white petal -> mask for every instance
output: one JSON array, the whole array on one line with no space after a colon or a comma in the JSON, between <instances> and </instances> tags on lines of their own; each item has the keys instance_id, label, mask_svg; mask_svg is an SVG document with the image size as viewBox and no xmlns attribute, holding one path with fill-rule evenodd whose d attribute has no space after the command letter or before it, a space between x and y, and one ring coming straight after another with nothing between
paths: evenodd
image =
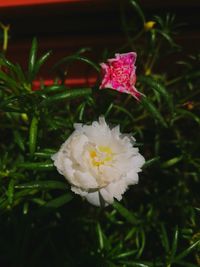
<instances>
[{"instance_id":1,"label":"white petal","mask_svg":"<svg viewBox=\"0 0 200 267\"><path fill-rule=\"evenodd\" d=\"M138 182L138 173L134 171L136 170L130 170L132 171L128 172L126 177L125 178L126 182L128 186L131 185L137 184Z\"/></svg>"},{"instance_id":2,"label":"white petal","mask_svg":"<svg viewBox=\"0 0 200 267\"><path fill-rule=\"evenodd\" d=\"M84 134L88 137L89 140L97 145L103 145L105 146L109 144L111 137L112 137L110 128L108 126L105 122L104 117L100 118L100 122L94 121L91 126L85 125L83 126L83 130Z\"/></svg>"},{"instance_id":3,"label":"white petal","mask_svg":"<svg viewBox=\"0 0 200 267\"><path fill-rule=\"evenodd\" d=\"M137 171L141 171L141 169L140 168L144 165L145 161L144 157L140 154L138 152L137 156L134 156L132 162L132 167L137 169Z\"/></svg>"},{"instance_id":4,"label":"white petal","mask_svg":"<svg viewBox=\"0 0 200 267\"><path fill-rule=\"evenodd\" d=\"M52 159L54 160L54 164L56 167L58 171L61 175L65 175L65 172L63 162L64 159L62 154L59 150L59 152L53 155Z\"/></svg>"},{"instance_id":5,"label":"white petal","mask_svg":"<svg viewBox=\"0 0 200 267\"><path fill-rule=\"evenodd\" d=\"M120 129L119 125L117 126L114 127L114 129L113 127L111 131L115 138L117 137L118 139L120 134Z\"/></svg>"},{"instance_id":6,"label":"white petal","mask_svg":"<svg viewBox=\"0 0 200 267\"><path fill-rule=\"evenodd\" d=\"M71 190L76 194L78 194L82 196L82 197L86 197L84 196L88 195L88 191L83 190L80 188L73 186L72 185Z\"/></svg>"},{"instance_id":7,"label":"white petal","mask_svg":"<svg viewBox=\"0 0 200 267\"><path fill-rule=\"evenodd\" d=\"M101 190L100 188L100 193L105 202L110 203L108 204L112 204L114 200L113 197L112 193L111 195L110 192L105 189L107 188L102 188Z\"/></svg>"},{"instance_id":8,"label":"white petal","mask_svg":"<svg viewBox=\"0 0 200 267\"><path fill-rule=\"evenodd\" d=\"M113 181L119 180L121 175L120 169L119 169L117 165L111 166L103 165L99 167L100 173L101 171L101 177L100 182L101 180L104 185L105 185L106 182L109 183Z\"/></svg>"},{"instance_id":9,"label":"white petal","mask_svg":"<svg viewBox=\"0 0 200 267\"><path fill-rule=\"evenodd\" d=\"M112 196L118 200L119 202L122 198L122 193L123 195L127 188L127 185L124 179L121 179L121 180L111 183L106 187L106 189L110 194Z\"/></svg>"},{"instance_id":10,"label":"white petal","mask_svg":"<svg viewBox=\"0 0 200 267\"><path fill-rule=\"evenodd\" d=\"M96 206L100 206L101 205L100 202L100 197L102 198L101 201L102 201L105 203L103 203L104 206L108 206L108 203L105 202L104 201L104 199L101 193L101 197L99 191L91 192L86 191L81 189L82 188L74 187L72 185L71 189L74 193L78 194L84 198L90 203Z\"/></svg>"},{"instance_id":11,"label":"white petal","mask_svg":"<svg viewBox=\"0 0 200 267\"><path fill-rule=\"evenodd\" d=\"M80 131L82 130L83 124L81 123L74 123L74 125L73 125L75 130Z\"/></svg>"},{"instance_id":12,"label":"white petal","mask_svg":"<svg viewBox=\"0 0 200 267\"><path fill-rule=\"evenodd\" d=\"M103 125L107 127L107 126L104 116L103 115L99 117L99 124L102 125Z\"/></svg>"},{"instance_id":13,"label":"white petal","mask_svg":"<svg viewBox=\"0 0 200 267\"><path fill-rule=\"evenodd\" d=\"M75 171L73 168L72 161L70 159L66 158L64 158L62 162L62 170L63 174L67 180L71 183L73 183L73 179Z\"/></svg>"},{"instance_id":14,"label":"white petal","mask_svg":"<svg viewBox=\"0 0 200 267\"><path fill-rule=\"evenodd\" d=\"M84 189L88 189L87 190L91 189L98 188L98 184L95 179L90 173L86 173L79 171L75 171L74 176L73 184Z\"/></svg>"},{"instance_id":15,"label":"white petal","mask_svg":"<svg viewBox=\"0 0 200 267\"><path fill-rule=\"evenodd\" d=\"M52 155L51 158L54 162L55 161L57 157L58 153L56 153Z\"/></svg>"},{"instance_id":16,"label":"white petal","mask_svg":"<svg viewBox=\"0 0 200 267\"><path fill-rule=\"evenodd\" d=\"M100 204L99 191L97 191L89 193L85 196L88 202L96 206L100 206Z\"/></svg>"},{"instance_id":17,"label":"white petal","mask_svg":"<svg viewBox=\"0 0 200 267\"><path fill-rule=\"evenodd\" d=\"M88 138L84 135L77 135L79 136L74 136L74 137L70 144L71 152L73 157L77 162L81 163L82 161L82 154L84 146L87 144L88 140Z\"/></svg>"}]
</instances>

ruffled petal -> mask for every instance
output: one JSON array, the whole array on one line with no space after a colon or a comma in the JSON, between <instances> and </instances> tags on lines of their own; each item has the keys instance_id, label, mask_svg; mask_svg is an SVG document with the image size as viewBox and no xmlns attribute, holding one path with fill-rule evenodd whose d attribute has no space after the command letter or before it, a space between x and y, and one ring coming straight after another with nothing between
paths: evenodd
<instances>
[{"instance_id":1,"label":"ruffled petal","mask_svg":"<svg viewBox=\"0 0 200 267\"><path fill-rule=\"evenodd\" d=\"M91 189L98 188L98 184L94 177L89 173L85 173L80 171L75 171L74 173L74 177L73 184L84 189L88 189L87 190Z\"/></svg>"},{"instance_id":2,"label":"ruffled petal","mask_svg":"<svg viewBox=\"0 0 200 267\"><path fill-rule=\"evenodd\" d=\"M121 180L111 183L105 188L110 195L111 196L115 198L119 201L122 199L122 195L123 195L127 188L127 183L126 185L125 179L121 179Z\"/></svg>"},{"instance_id":3,"label":"ruffled petal","mask_svg":"<svg viewBox=\"0 0 200 267\"><path fill-rule=\"evenodd\" d=\"M85 197L89 203L90 203L96 206L100 206L100 200L99 191L94 191L96 192L91 192L86 195Z\"/></svg>"}]
</instances>

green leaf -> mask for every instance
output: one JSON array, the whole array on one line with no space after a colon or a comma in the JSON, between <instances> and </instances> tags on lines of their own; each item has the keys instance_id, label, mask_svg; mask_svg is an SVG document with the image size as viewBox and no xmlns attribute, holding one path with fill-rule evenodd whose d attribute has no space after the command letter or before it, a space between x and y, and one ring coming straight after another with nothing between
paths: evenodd
<instances>
[{"instance_id":1,"label":"green leaf","mask_svg":"<svg viewBox=\"0 0 200 267\"><path fill-rule=\"evenodd\" d=\"M54 93L58 91L58 92L62 90L68 90L65 85L61 85L57 84L51 86L45 87L44 88L42 91L42 93L46 93L44 94L49 93L54 92Z\"/></svg>"},{"instance_id":2,"label":"green leaf","mask_svg":"<svg viewBox=\"0 0 200 267\"><path fill-rule=\"evenodd\" d=\"M137 217L127 209L119 203L115 201L114 200L113 206L121 215L122 216L129 222L132 224L138 224L139 221Z\"/></svg>"},{"instance_id":3,"label":"green leaf","mask_svg":"<svg viewBox=\"0 0 200 267\"><path fill-rule=\"evenodd\" d=\"M77 55L72 55L74 56L69 56L65 57L55 64L53 68L54 69L58 68L59 66L65 63L66 63L78 60L78 61L82 61L82 62L86 63L91 66L97 71L100 72L100 67L96 64L90 60L88 58Z\"/></svg>"},{"instance_id":4,"label":"green leaf","mask_svg":"<svg viewBox=\"0 0 200 267\"><path fill-rule=\"evenodd\" d=\"M6 59L4 54L0 53L0 65L2 66L6 66L12 70L13 70L14 64L8 60Z\"/></svg>"},{"instance_id":5,"label":"green leaf","mask_svg":"<svg viewBox=\"0 0 200 267\"><path fill-rule=\"evenodd\" d=\"M170 259L170 263L172 263L175 256L177 250L178 238L179 232L177 226L174 233L174 236L172 244L171 252Z\"/></svg>"},{"instance_id":6,"label":"green leaf","mask_svg":"<svg viewBox=\"0 0 200 267\"><path fill-rule=\"evenodd\" d=\"M35 181L22 184L15 185L15 188L18 189L23 189L27 188L32 189L38 189L42 190L46 189L50 190L51 189L55 189L66 190L67 188L67 184L63 182L58 181L46 180L44 181Z\"/></svg>"},{"instance_id":7,"label":"green leaf","mask_svg":"<svg viewBox=\"0 0 200 267\"><path fill-rule=\"evenodd\" d=\"M184 158L181 156L177 157L175 157L162 163L161 168L167 168L172 166L176 164L182 160Z\"/></svg>"},{"instance_id":8,"label":"green leaf","mask_svg":"<svg viewBox=\"0 0 200 267\"><path fill-rule=\"evenodd\" d=\"M9 78L11 77L7 75L0 70L0 80L3 80L6 86L12 89L15 94L18 94L19 92L19 86L17 82L12 78Z\"/></svg>"},{"instance_id":9,"label":"green leaf","mask_svg":"<svg viewBox=\"0 0 200 267\"><path fill-rule=\"evenodd\" d=\"M177 115L179 115L181 116L176 116L178 117L174 118L174 122L175 121L182 118L184 119L186 117L193 119L197 124L200 124L200 117L199 117L193 113L187 110L182 109L178 108L176 110Z\"/></svg>"},{"instance_id":10,"label":"green leaf","mask_svg":"<svg viewBox=\"0 0 200 267\"><path fill-rule=\"evenodd\" d=\"M21 83L25 82L25 77L21 67L19 64L14 64L5 58L5 56L0 54L0 65L6 66L10 71L10 74L15 81L16 77Z\"/></svg>"},{"instance_id":11,"label":"green leaf","mask_svg":"<svg viewBox=\"0 0 200 267\"><path fill-rule=\"evenodd\" d=\"M20 65L18 64L16 64L15 67L15 72L17 76L18 80L21 84L26 82L26 79L23 71Z\"/></svg>"},{"instance_id":12,"label":"green leaf","mask_svg":"<svg viewBox=\"0 0 200 267\"><path fill-rule=\"evenodd\" d=\"M132 261L120 261L121 264L124 264L119 266L124 266L129 267L127 266L140 267L155 267L154 263L149 263L151 262L147 263L145 261L145 263L141 261L137 262L138 261L134 261L130 260ZM156 262L156 266L162 266L163 266L162 264L160 265L159 263L157 264Z\"/></svg>"},{"instance_id":13,"label":"green leaf","mask_svg":"<svg viewBox=\"0 0 200 267\"><path fill-rule=\"evenodd\" d=\"M112 103L110 103L110 104L106 111L104 115L106 119L107 115L108 116L112 109L114 104Z\"/></svg>"},{"instance_id":14,"label":"green leaf","mask_svg":"<svg viewBox=\"0 0 200 267\"><path fill-rule=\"evenodd\" d=\"M139 232L140 236L140 246L137 252L137 254L136 258L138 258L138 260L141 256L144 250L145 245L146 241L145 233L143 229L142 228Z\"/></svg>"},{"instance_id":15,"label":"green leaf","mask_svg":"<svg viewBox=\"0 0 200 267\"><path fill-rule=\"evenodd\" d=\"M24 215L28 214L29 208L29 203L27 202L25 202L23 206L23 213Z\"/></svg>"},{"instance_id":16,"label":"green leaf","mask_svg":"<svg viewBox=\"0 0 200 267\"><path fill-rule=\"evenodd\" d=\"M41 102L41 104L50 104L54 102L58 102L60 101L72 99L80 97L84 97L90 95L92 92L91 88L83 88L81 89L77 89L67 90L66 88L66 92L57 94L53 96L50 96L46 99Z\"/></svg>"},{"instance_id":17,"label":"green leaf","mask_svg":"<svg viewBox=\"0 0 200 267\"><path fill-rule=\"evenodd\" d=\"M198 70L199 71L194 71L191 73L186 75L185 78L188 79L199 78L200 76L200 71Z\"/></svg>"},{"instance_id":18,"label":"green leaf","mask_svg":"<svg viewBox=\"0 0 200 267\"><path fill-rule=\"evenodd\" d=\"M9 183L7 192L6 193L8 197L8 202L11 206L12 205L14 197L14 183L15 183L14 179L11 179Z\"/></svg>"},{"instance_id":19,"label":"green leaf","mask_svg":"<svg viewBox=\"0 0 200 267\"><path fill-rule=\"evenodd\" d=\"M175 257L175 261L178 261L184 258L189 254L200 244L200 240L199 240L194 243L188 248L179 254Z\"/></svg>"},{"instance_id":20,"label":"green leaf","mask_svg":"<svg viewBox=\"0 0 200 267\"><path fill-rule=\"evenodd\" d=\"M13 206L15 206L21 202L22 202L24 197L28 196L29 197L37 193L38 191L34 189L24 189L19 192L16 192L14 196L14 201ZM8 200L5 200L2 204L1 202L1 207L2 209L7 208L7 207L9 204Z\"/></svg>"},{"instance_id":21,"label":"green leaf","mask_svg":"<svg viewBox=\"0 0 200 267\"><path fill-rule=\"evenodd\" d=\"M156 164L160 159L160 157L158 156L156 157L155 157L151 159L150 159L147 161L145 163L142 168L145 169L143 168L147 168L154 164Z\"/></svg>"},{"instance_id":22,"label":"green leaf","mask_svg":"<svg viewBox=\"0 0 200 267\"><path fill-rule=\"evenodd\" d=\"M35 37L32 42L32 44L29 56L28 71L28 81L31 82L33 78L34 70L36 61L37 53L38 45L37 40Z\"/></svg>"},{"instance_id":23,"label":"green leaf","mask_svg":"<svg viewBox=\"0 0 200 267\"><path fill-rule=\"evenodd\" d=\"M134 117L132 115L127 109L122 107L123 106L113 105L112 107L121 112L122 112L130 117L131 120L134 121Z\"/></svg>"},{"instance_id":24,"label":"green leaf","mask_svg":"<svg viewBox=\"0 0 200 267\"><path fill-rule=\"evenodd\" d=\"M29 132L29 151L31 156L33 156L34 153L36 149L37 140L38 126L38 119L35 115L32 119Z\"/></svg>"},{"instance_id":25,"label":"green leaf","mask_svg":"<svg viewBox=\"0 0 200 267\"><path fill-rule=\"evenodd\" d=\"M174 261L174 263L176 263L178 265L186 267L198 267L199 265L191 263L184 261Z\"/></svg>"},{"instance_id":26,"label":"green leaf","mask_svg":"<svg viewBox=\"0 0 200 267\"><path fill-rule=\"evenodd\" d=\"M99 243L99 248L102 250L104 247L104 235L101 228L100 224L98 222L97 226L96 230L97 228L97 232Z\"/></svg>"},{"instance_id":27,"label":"green leaf","mask_svg":"<svg viewBox=\"0 0 200 267\"><path fill-rule=\"evenodd\" d=\"M31 170L50 170L54 169L54 166L52 162L46 161L48 162L26 162L17 164L17 167L20 168Z\"/></svg>"},{"instance_id":28,"label":"green leaf","mask_svg":"<svg viewBox=\"0 0 200 267\"><path fill-rule=\"evenodd\" d=\"M82 121L84 113L86 107L86 103L84 101L83 104L82 102L78 108L77 109L78 114L79 112L79 120Z\"/></svg>"},{"instance_id":29,"label":"green leaf","mask_svg":"<svg viewBox=\"0 0 200 267\"><path fill-rule=\"evenodd\" d=\"M179 47L173 40L170 35L162 30L156 29L155 31L159 33L161 35L162 35L163 38L168 41L169 44L173 47Z\"/></svg>"},{"instance_id":30,"label":"green leaf","mask_svg":"<svg viewBox=\"0 0 200 267\"><path fill-rule=\"evenodd\" d=\"M35 199L34 197L33 202L34 202L40 205L42 205L39 210L38 210L33 214L37 217L41 217L40 218L45 215L49 213L50 212L52 212L57 209L71 201L73 199L73 195L69 192L66 192L66 193L43 204L43 201L40 199Z\"/></svg>"},{"instance_id":31,"label":"green leaf","mask_svg":"<svg viewBox=\"0 0 200 267\"><path fill-rule=\"evenodd\" d=\"M158 110L153 104L147 97L143 97L141 101L141 103L147 111L151 114L153 118L159 122L163 127L167 128L167 125L164 119Z\"/></svg>"},{"instance_id":32,"label":"green leaf","mask_svg":"<svg viewBox=\"0 0 200 267\"><path fill-rule=\"evenodd\" d=\"M0 107L0 109L1 109L5 112L9 112L20 113L24 113L24 111L16 108L8 107Z\"/></svg>"},{"instance_id":33,"label":"green leaf","mask_svg":"<svg viewBox=\"0 0 200 267\"><path fill-rule=\"evenodd\" d=\"M50 149L45 149L38 151L33 154L36 156L42 158L49 158L54 154L56 153L56 150Z\"/></svg>"},{"instance_id":34,"label":"green leaf","mask_svg":"<svg viewBox=\"0 0 200 267\"><path fill-rule=\"evenodd\" d=\"M145 84L149 85L153 90L158 92L165 100L165 101L169 107L169 108L172 113L174 109L173 100L172 102L172 97L168 92L166 87L165 89L165 86L160 83L152 78L148 76L140 76L138 80Z\"/></svg>"},{"instance_id":35,"label":"green leaf","mask_svg":"<svg viewBox=\"0 0 200 267\"><path fill-rule=\"evenodd\" d=\"M162 18L159 16L155 15L154 18L157 23L160 24L161 28L164 28L164 22L163 18Z\"/></svg>"},{"instance_id":36,"label":"green leaf","mask_svg":"<svg viewBox=\"0 0 200 267\"><path fill-rule=\"evenodd\" d=\"M36 194L38 191L39 190L31 189L22 189L24 190L20 190L20 191L15 193L15 200L20 200L20 202L22 198L28 195L28 196Z\"/></svg>"},{"instance_id":37,"label":"green leaf","mask_svg":"<svg viewBox=\"0 0 200 267\"><path fill-rule=\"evenodd\" d=\"M142 10L138 4L137 1L133 0L129 0L130 3L134 8L138 14L141 19L144 25L145 22L145 19L144 14Z\"/></svg>"},{"instance_id":38,"label":"green leaf","mask_svg":"<svg viewBox=\"0 0 200 267\"><path fill-rule=\"evenodd\" d=\"M65 194L58 197L48 202L43 206L42 205L43 210L45 208L56 209L71 201L73 199L73 195L70 193L65 193Z\"/></svg>"},{"instance_id":39,"label":"green leaf","mask_svg":"<svg viewBox=\"0 0 200 267\"><path fill-rule=\"evenodd\" d=\"M43 55L35 64L34 70L33 73L33 77L34 79L36 75L41 67L48 59L52 53L52 51L49 51Z\"/></svg>"},{"instance_id":40,"label":"green leaf","mask_svg":"<svg viewBox=\"0 0 200 267\"><path fill-rule=\"evenodd\" d=\"M166 229L163 223L161 225L161 233L160 235L162 244L164 248L166 253L168 253L170 249L169 245L169 241Z\"/></svg>"},{"instance_id":41,"label":"green leaf","mask_svg":"<svg viewBox=\"0 0 200 267\"><path fill-rule=\"evenodd\" d=\"M125 258L126 258L130 256L135 255L137 253L137 249L133 250L126 252L121 253L113 257L116 259Z\"/></svg>"},{"instance_id":42,"label":"green leaf","mask_svg":"<svg viewBox=\"0 0 200 267\"><path fill-rule=\"evenodd\" d=\"M18 130L14 130L13 132L14 136L14 140L15 142L19 147L22 151L25 151L24 141L19 131Z\"/></svg>"}]
</instances>

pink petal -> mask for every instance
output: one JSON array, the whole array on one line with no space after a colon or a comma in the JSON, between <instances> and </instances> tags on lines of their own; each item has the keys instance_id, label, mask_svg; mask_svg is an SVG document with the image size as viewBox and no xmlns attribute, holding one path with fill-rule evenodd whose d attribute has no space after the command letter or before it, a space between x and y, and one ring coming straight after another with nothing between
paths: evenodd
<instances>
[{"instance_id":1,"label":"pink petal","mask_svg":"<svg viewBox=\"0 0 200 267\"><path fill-rule=\"evenodd\" d=\"M140 101L140 100L143 95L143 94L138 91L133 85L132 87L130 87L127 93L132 95L136 100Z\"/></svg>"},{"instance_id":2,"label":"pink petal","mask_svg":"<svg viewBox=\"0 0 200 267\"><path fill-rule=\"evenodd\" d=\"M115 54L116 58L123 61L125 64L134 64L136 62L137 54L134 52L128 52L130 53L119 54Z\"/></svg>"},{"instance_id":3,"label":"pink petal","mask_svg":"<svg viewBox=\"0 0 200 267\"><path fill-rule=\"evenodd\" d=\"M120 53L115 54L115 58L108 59L106 64L104 63L100 64L101 68L102 68L103 78L99 89L108 88L124 93L130 94L139 101L141 97L143 94L138 91L135 87L136 80L136 76L135 72L136 68L134 64L138 55L134 52L128 52L130 53L118 54Z\"/></svg>"}]
</instances>

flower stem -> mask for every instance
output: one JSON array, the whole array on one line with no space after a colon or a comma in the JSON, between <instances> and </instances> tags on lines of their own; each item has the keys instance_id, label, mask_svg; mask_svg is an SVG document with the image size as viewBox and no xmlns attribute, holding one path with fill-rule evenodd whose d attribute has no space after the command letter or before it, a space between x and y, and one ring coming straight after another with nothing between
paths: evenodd
<instances>
[{"instance_id":1,"label":"flower stem","mask_svg":"<svg viewBox=\"0 0 200 267\"><path fill-rule=\"evenodd\" d=\"M8 44L8 34L10 27L10 25L4 25L4 24L0 22L0 26L3 30L3 48L2 48L4 53L5 52L6 52Z\"/></svg>"}]
</instances>

